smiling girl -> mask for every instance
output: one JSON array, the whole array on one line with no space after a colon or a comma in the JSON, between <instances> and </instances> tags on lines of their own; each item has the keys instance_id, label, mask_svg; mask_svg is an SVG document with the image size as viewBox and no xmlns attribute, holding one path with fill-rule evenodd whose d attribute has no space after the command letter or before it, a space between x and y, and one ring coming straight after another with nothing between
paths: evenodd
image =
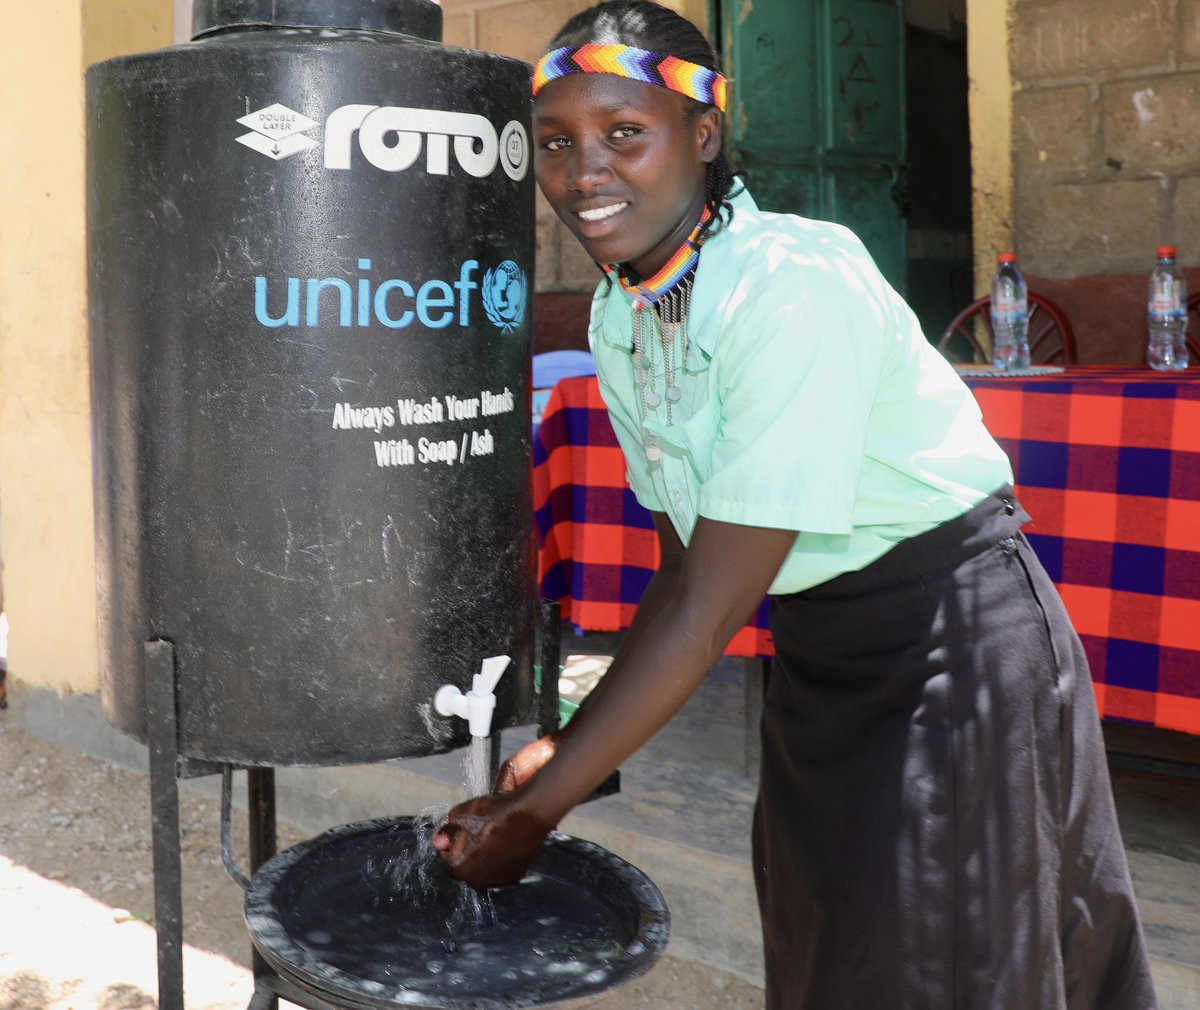
<instances>
[{"instance_id":1,"label":"smiling girl","mask_svg":"<svg viewBox=\"0 0 1200 1010\"><path fill-rule=\"evenodd\" d=\"M1146 1010L1156 1004L1113 805L1086 661L1055 590L1019 530L1028 517L1013 497L1009 462L983 427L975 402L854 235L839 225L762 212L726 163L721 138L728 91L709 43L691 23L648 0L611 0L576 15L556 35L533 77L537 180L550 205L606 274L595 295L589 336L603 393L636 496L653 514L663 557L609 671L565 730L526 746L503 766L496 793L455 807L434 842L453 874L481 888L520 880L546 833L677 711L768 592L776 654L764 702L762 775L752 838L771 1009Z\"/></svg>"}]
</instances>

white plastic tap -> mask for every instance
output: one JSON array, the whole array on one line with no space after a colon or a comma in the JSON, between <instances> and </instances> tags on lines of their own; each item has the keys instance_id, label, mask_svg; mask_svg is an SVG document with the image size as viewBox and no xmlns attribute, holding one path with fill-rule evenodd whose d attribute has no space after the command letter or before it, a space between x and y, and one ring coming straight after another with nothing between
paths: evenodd
<instances>
[{"instance_id":1,"label":"white plastic tap","mask_svg":"<svg viewBox=\"0 0 1200 1010\"><path fill-rule=\"evenodd\" d=\"M491 722L496 702L495 688L500 678L511 662L510 656L496 656L483 659L480 672L474 675L471 690L465 694L456 686L449 684L442 685L435 694L434 709L440 716L457 716L468 720L471 735L475 737L487 737L491 731Z\"/></svg>"}]
</instances>

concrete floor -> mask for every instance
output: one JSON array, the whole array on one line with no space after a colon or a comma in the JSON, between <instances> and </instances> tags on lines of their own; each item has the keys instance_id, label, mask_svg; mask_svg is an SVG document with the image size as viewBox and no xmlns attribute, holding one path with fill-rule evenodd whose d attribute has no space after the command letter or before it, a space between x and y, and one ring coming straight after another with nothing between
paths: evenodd
<instances>
[{"instance_id":1,"label":"concrete floor","mask_svg":"<svg viewBox=\"0 0 1200 1010\"><path fill-rule=\"evenodd\" d=\"M745 689L758 675L757 664L727 659L718 665L676 718L622 769L621 793L582 806L563 823L562 830L598 842L644 869L665 893L672 912L671 953L760 984L762 971L758 921L750 867L749 828L754 799L754 747L747 747L747 726L753 724L754 695ZM1154 963L1163 1010L1194 1010L1200 1006L1200 740L1156 733L1127 735L1111 726L1113 750L1133 750L1182 763L1146 765L1143 757L1115 762L1113 776L1118 811ZM455 802L461 794L464 767L458 754L373 765L330 769L279 769L279 816L313 833L339 823ZM145 749L108 729L94 700L33 695L23 698L17 718L35 732L120 763L141 766ZM568 658L564 692L583 688L602 671L614 643L613 636L566 637L562 655ZM534 736L531 728L504 731L505 754ZM215 779L198 779L186 786L210 792L216 789Z\"/></svg>"}]
</instances>

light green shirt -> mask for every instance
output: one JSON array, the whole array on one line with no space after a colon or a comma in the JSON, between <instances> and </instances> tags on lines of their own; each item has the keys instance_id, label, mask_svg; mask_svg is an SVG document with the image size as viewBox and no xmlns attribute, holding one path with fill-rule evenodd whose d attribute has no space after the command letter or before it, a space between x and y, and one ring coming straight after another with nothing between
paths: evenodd
<instances>
[{"instance_id":1,"label":"light green shirt","mask_svg":"<svg viewBox=\"0 0 1200 1010\"><path fill-rule=\"evenodd\" d=\"M984 428L976 401L952 368L927 341L913 312L883 278L858 237L840 225L760 211L745 191L733 198L733 221L710 236L702 249L693 290L685 363L675 369L681 399L644 407L632 355L633 303L618 283L602 281L593 300L589 338L605 403L627 462L629 482L641 505L667 514L685 545L699 516L731 523L800 531L794 546L769 591L776 594L797 592L868 565L895 544L960 515L1013 477L1008 459ZM654 312L646 312L647 345L658 394L665 392L664 359ZM646 458L646 433L662 448L660 461Z\"/></svg>"}]
</instances>

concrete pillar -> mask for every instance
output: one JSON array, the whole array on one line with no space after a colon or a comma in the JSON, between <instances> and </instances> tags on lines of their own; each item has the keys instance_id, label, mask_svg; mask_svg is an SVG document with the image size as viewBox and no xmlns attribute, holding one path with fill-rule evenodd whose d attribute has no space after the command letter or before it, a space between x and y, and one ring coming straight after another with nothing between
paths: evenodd
<instances>
[{"instance_id":1,"label":"concrete pillar","mask_svg":"<svg viewBox=\"0 0 1200 1010\"><path fill-rule=\"evenodd\" d=\"M48 0L39 7L36 27L17 27L0 34L0 92L10 97L0 159L4 166L4 186L0 188L0 388L0 556L3 560L4 607L10 619L9 670L12 681L67 692L90 692L98 687L86 305L84 75L86 65L111 56L170 44L172 0Z\"/></svg>"},{"instance_id":2,"label":"concrete pillar","mask_svg":"<svg viewBox=\"0 0 1200 1010\"><path fill-rule=\"evenodd\" d=\"M173 31L173 42L178 43L190 41L191 31L193 0L173 0L173 16L174 20Z\"/></svg>"},{"instance_id":3,"label":"concrete pillar","mask_svg":"<svg viewBox=\"0 0 1200 1010\"><path fill-rule=\"evenodd\" d=\"M995 254L1014 247L1013 210L1013 108L1010 32L1013 0L967 0L969 101L973 190L973 224L976 295L985 294L995 271Z\"/></svg>"}]
</instances>

